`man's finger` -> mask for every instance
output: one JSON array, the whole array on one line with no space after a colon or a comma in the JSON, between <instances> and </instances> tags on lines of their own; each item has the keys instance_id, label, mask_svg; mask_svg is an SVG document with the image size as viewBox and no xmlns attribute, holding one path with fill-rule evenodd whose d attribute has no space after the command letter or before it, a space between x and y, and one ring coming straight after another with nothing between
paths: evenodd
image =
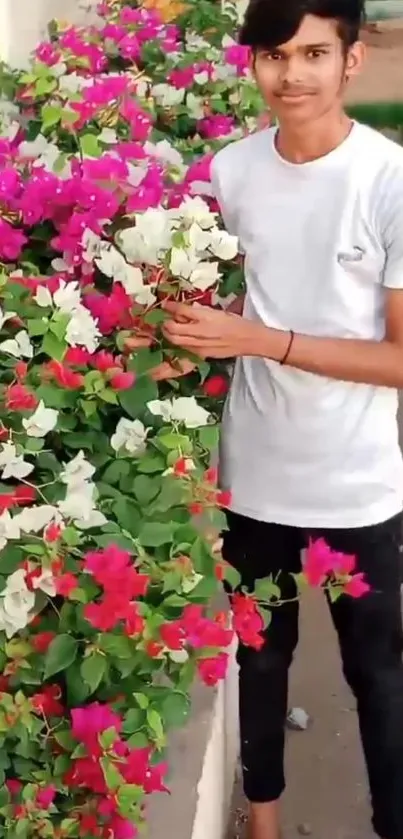
<instances>
[{"instance_id":1,"label":"man's finger","mask_svg":"<svg viewBox=\"0 0 403 839\"><path fill-rule=\"evenodd\" d=\"M175 318L179 319L183 318L187 320L196 322L200 320L203 315L206 311L206 307L201 306L196 304L192 305L170 301L164 301L162 305L163 309L171 314Z\"/></svg>"},{"instance_id":2,"label":"man's finger","mask_svg":"<svg viewBox=\"0 0 403 839\"><path fill-rule=\"evenodd\" d=\"M195 323L178 323L175 321L169 321L164 324L162 328L163 333L169 340L173 341L174 338L201 338L205 337L205 333L206 331L205 326Z\"/></svg>"},{"instance_id":3,"label":"man's finger","mask_svg":"<svg viewBox=\"0 0 403 839\"><path fill-rule=\"evenodd\" d=\"M144 337L134 336L132 337L128 337L125 342L125 348L129 351L142 348L147 348L151 346L154 340L150 337Z\"/></svg>"}]
</instances>

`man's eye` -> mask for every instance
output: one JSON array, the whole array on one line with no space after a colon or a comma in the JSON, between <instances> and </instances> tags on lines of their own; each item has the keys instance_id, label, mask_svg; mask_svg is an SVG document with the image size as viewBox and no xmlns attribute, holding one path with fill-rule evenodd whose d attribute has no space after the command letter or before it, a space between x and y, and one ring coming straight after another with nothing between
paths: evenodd
<instances>
[{"instance_id":1,"label":"man's eye","mask_svg":"<svg viewBox=\"0 0 403 839\"><path fill-rule=\"evenodd\" d=\"M276 61L281 60L282 57L280 53L276 52L270 52L272 53L267 53L265 57L266 57L267 60Z\"/></svg>"},{"instance_id":2,"label":"man's eye","mask_svg":"<svg viewBox=\"0 0 403 839\"><path fill-rule=\"evenodd\" d=\"M326 54L324 50L314 49L316 50L313 50L309 51L308 56L309 58L313 58L316 59Z\"/></svg>"}]
</instances>

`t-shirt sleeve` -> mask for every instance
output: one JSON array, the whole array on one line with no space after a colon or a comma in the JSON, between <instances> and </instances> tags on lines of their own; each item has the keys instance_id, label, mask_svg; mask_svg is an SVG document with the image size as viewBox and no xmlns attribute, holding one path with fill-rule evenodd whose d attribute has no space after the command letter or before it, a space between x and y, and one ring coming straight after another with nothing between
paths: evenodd
<instances>
[{"instance_id":1,"label":"t-shirt sleeve","mask_svg":"<svg viewBox=\"0 0 403 839\"><path fill-rule=\"evenodd\" d=\"M235 207L230 197L230 190L225 188L225 182L224 175L220 161L219 156L216 156L211 163L210 171L210 175L213 194L217 201L219 206L226 230L232 235L239 236L236 221L236 212Z\"/></svg>"},{"instance_id":2,"label":"t-shirt sleeve","mask_svg":"<svg viewBox=\"0 0 403 839\"><path fill-rule=\"evenodd\" d=\"M385 196L382 229L382 237L386 255L383 280L383 284L386 288L395 289L403 289L403 167L402 171L397 174L390 186Z\"/></svg>"}]
</instances>

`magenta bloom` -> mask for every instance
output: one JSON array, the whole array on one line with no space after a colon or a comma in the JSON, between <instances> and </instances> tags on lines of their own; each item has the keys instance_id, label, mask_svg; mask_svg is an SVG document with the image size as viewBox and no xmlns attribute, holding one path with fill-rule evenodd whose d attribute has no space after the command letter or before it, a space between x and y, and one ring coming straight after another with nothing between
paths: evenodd
<instances>
[{"instance_id":1,"label":"magenta bloom","mask_svg":"<svg viewBox=\"0 0 403 839\"><path fill-rule=\"evenodd\" d=\"M91 753L98 752L99 747L98 742L98 736L108 729L113 728L119 733L122 725L122 721L120 717L112 711L108 705L95 702L87 706L74 709L71 712L73 737L78 741L84 743Z\"/></svg>"},{"instance_id":2,"label":"magenta bloom","mask_svg":"<svg viewBox=\"0 0 403 839\"><path fill-rule=\"evenodd\" d=\"M201 136L207 139L218 139L231 133L235 127L235 123L233 118L225 115L217 114L205 118L199 121L197 127Z\"/></svg>"}]
</instances>

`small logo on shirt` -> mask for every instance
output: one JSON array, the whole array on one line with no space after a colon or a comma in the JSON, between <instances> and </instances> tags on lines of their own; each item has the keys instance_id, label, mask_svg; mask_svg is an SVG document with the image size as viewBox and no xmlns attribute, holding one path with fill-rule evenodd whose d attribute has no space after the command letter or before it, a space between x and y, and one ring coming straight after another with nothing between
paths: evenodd
<instances>
[{"instance_id":1,"label":"small logo on shirt","mask_svg":"<svg viewBox=\"0 0 403 839\"><path fill-rule=\"evenodd\" d=\"M365 252L361 247L355 246L352 251L348 252L342 252L338 253L337 258L339 264L350 263L356 263L361 262L365 254Z\"/></svg>"}]
</instances>

